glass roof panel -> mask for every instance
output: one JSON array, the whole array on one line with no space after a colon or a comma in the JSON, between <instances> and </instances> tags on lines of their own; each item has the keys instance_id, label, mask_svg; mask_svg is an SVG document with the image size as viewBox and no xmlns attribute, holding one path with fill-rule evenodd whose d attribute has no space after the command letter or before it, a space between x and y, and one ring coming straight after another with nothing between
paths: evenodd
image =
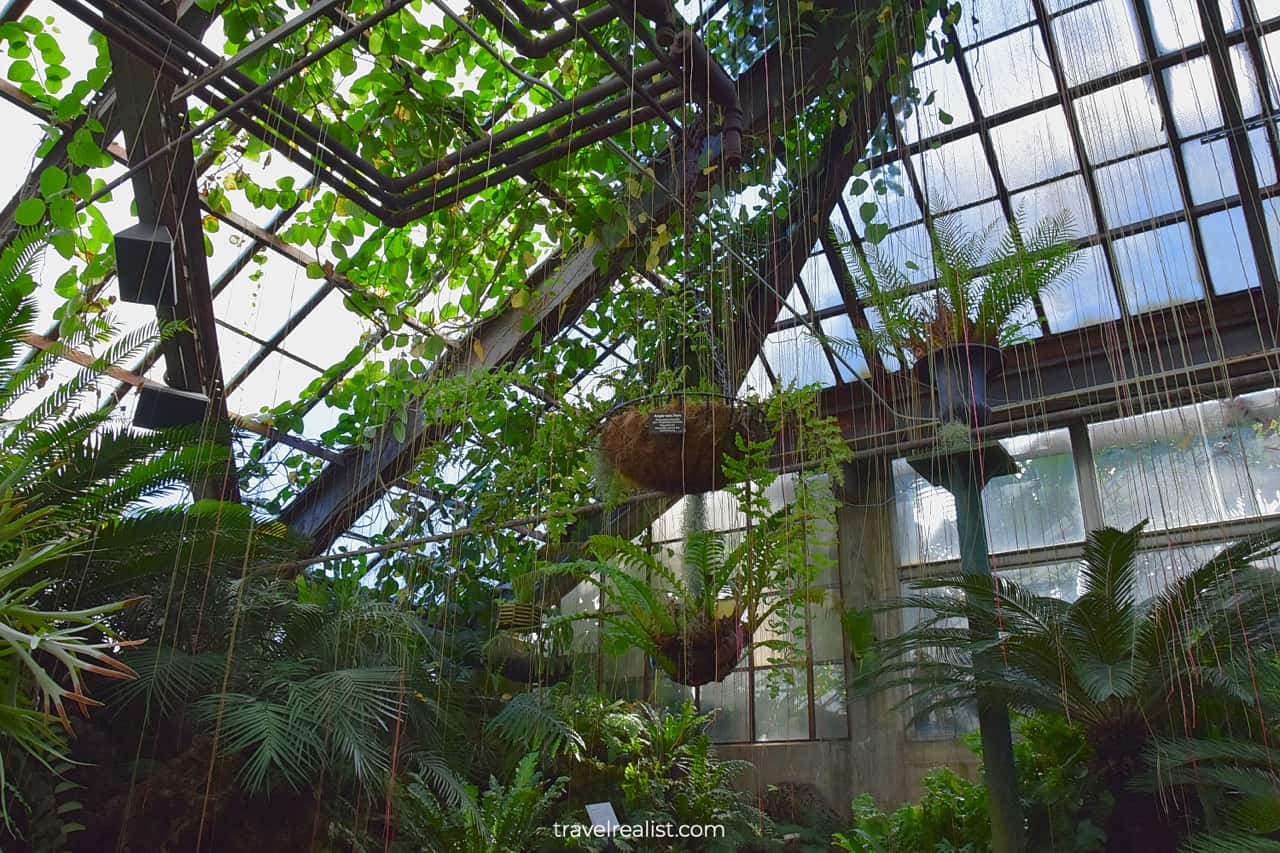
<instances>
[{"instance_id":1,"label":"glass roof panel","mask_svg":"<svg viewBox=\"0 0 1280 853\"><path fill-rule=\"evenodd\" d=\"M1081 249L1075 275L1068 286L1058 287L1042 293L1041 300L1051 332L1059 332L1107 321L1119 319L1120 313L1111 277L1103 251L1098 245Z\"/></svg>"},{"instance_id":2,"label":"glass roof panel","mask_svg":"<svg viewBox=\"0 0 1280 853\"><path fill-rule=\"evenodd\" d=\"M1169 68L1163 72L1173 114L1175 130L1182 137L1221 127L1223 123L1220 106L1216 96L1211 69L1207 58L1201 57Z\"/></svg>"},{"instance_id":3,"label":"glass roof panel","mask_svg":"<svg viewBox=\"0 0 1280 853\"><path fill-rule=\"evenodd\" d=\"M1185 222L1171 225L1116 240L1114 244L1119 274L1127 305L1131 312L1141 312L1203 298L1204 291L1191 243L1191 235Z\"/></svg>"},{"instance_id":4,"label":"glass roof panel","mask_svg":"<svg viewBox=\"0 0 1280 853\"><path fill-rule=\"evenodd\" d=\"M299 306L305 302L319 287L320 281L308 278L302 267L272 251L267 251L262 265L251 263L214 301L217 316L239 329L261 338L268 338L282 326Z\"/></svg>"},{"instance_id":5,"label":"glass roof panel","mask_svg":"<svg viewBox=\"0 0 1280 853\"><path fill-rule=\"evenodd\" d=\"M335 288L288 334L282 343L284 349L304 359L320 365L327 365L333 361L335 353L347 352L359 342L363 331L371 327L370 323L353 314L344 304L342 292Z\"/></svg>"},{"instance_id":6,"label":"glass roof panel","mask_svg":"<svg viewBox=\"0 0 1280 853\"><path fill-rule=\"evenodd\" d=\"M1055 18L1050 24L1058 50L1063 72L1069 85L1077 85L1137 64L1144 58L1140 45L1137 27L1129 0L1098 0L1087 5L1070 10Z\"/></svg>"},{"instance_id":7,"label":"glass roof panel","mask_svg":"<svg viewBox=\"0 0 1280 853\"><path fill-rule=\"evenodd\" d=\"M978 41L991 38L1032 21L1034 17L1034 11L1030 0L972 0L963 6L960 19L957 23L957 31L963 45L968 46Z\"/></svg>"},{"instance_id":8,"label":"glass roof panel","mask_svg":"<svg viewBox=\"0 0 1280 853\"><path fill-rule=\"evenodd\" d=\"M1138 151L1157 147L1167 140L1151 79L1147 76L1137 79L1076 99L1073 106L1080 126L1087 155L1092 163L1105 162Z\"/></svg>"},{"instance_id":9,"label":"glass roof panel","mask_svg":"<svg viewBox=\"0 0 1280 853\"><path fill-rule=\"evenodd\" d=\"M863 236L865 223L860 213L863 205L870 204L877 208L876 221L884 222L893 227L920 221L923 217L913 194L905 188L906 179L899 164L895 163L873 175L851 179L843 197L858 235ZM855 186L863 186L863 191L856 196L852 192Z\"/></svg>"},{"instance_id":10,"label":"glass roof panel","mask_svg":"<svg viewBox=\"0 0 1280 853\"><path fill-rule=\"evenodd\" d=\"M978 136L974 134L913 156L913 163L920 177L922 193L930 206L934 211L944 211L991 197L995 192L995 186Z\"/></svg>"},{"instance_id":11,"label":"glass roof panel","mask_svg":"<svg viewBox=\"0 0 1280 853\"><path fill-rule=\"evenodd\" d=\"M992 128L990 134L998 165L1007 187L1014 189L1079 170L1065 113L1060 105L1048 109Z\"/></svg>"},{"instance_id":12,"label":"glass roof panel","mask_svg":"<svg viewBox=\"0 0 1280 853\"><path fill-rule=\"evenodd\" d=\"M1203 33L1195 0L1145 0L1146 7L1150 14L1156 49L1162 53L1169 53L1198 44L1203 40Z\"/></svg>"},{"instance_id":13,"label":"glass roof panel","mask_svg":"<svg viewBox=\"0 0 1280 853\"><path fill-rule=\"evenodd\" d=\"M979 106L984 115L991 116L1021 104L1051 95L1057 88L1038 27L1022 29L967 51L964 56L969 67Z\"/></svg>"},{"instance_id":14,"label":"glass roof panel","mask_svg":"<svg viewBox=\"0 0 1280 853\"><path fill-rule=\"evenodd\" d=\"M908 117L899 121L904 139L908 144L933 137L950 127L967 125L973 120L962 81L955 63L941 60L935 60L913 70L912 83L919 91L923 101L933 96L933 102L919 107ZM951 120L944 121L943 113Z\"/></svg>"},{"instance_id":15,"label":"glass roof panel","mask_svg":"<svg viewBox=\"0 0 1280 853\"><path fill-rule=\"evenodd\" d=\"M285 402L297 399L300 394L319 374L315 371L279 353L272 353L266 357L258 369L252 371L247 378L228 398L228 408L241 414L249 415ZM220 333L220 342L224 339Z\"/></svg>"},{"instance_id":16,"label":"glass roof panel","mask_svg":"<svg viewBox=\"0 0 1280 853\"><path fill-rule=\"evenodd\" d=\"M1109 227L1119 227L1172 212L1183 207L1174 171L1173 158L1165 148L1124 160L1096 170L1104 217Z\"/></svg>"},{"instance_id":17,"label":"glass roof panel","mask_svg":"<svg viewBox=\"0 0 1280 853\"><path fill-rule=\"evenodd\" d=\"M1084 181L1080 175L1072 175L1011 195L1011 202L1015 211L1022 209L1030 222L1036 222L1065 210L1071 215L1076 227L1077 236L1087 236L1096 232L1097 225Z\"/></svg>"},{"instance_id":18,"label":"glass roof panel","mask_svg":"<svg viewBox=\"0 0 1280 853\"><path fill-rule=\"evenodd\" d=\"M1211 285L1216 293L1225 294L1259 286L1258 270L1252 254L1242 209L1238 206L1225 211L1221 211L1202 217L1198 220L1205 251Z\"/></svg>"},{"instance_id":19,"label":"glass roof panel","mask_svg":"<svg viewBox=\"0 0 1280 853\"><path fill-rule=\"evenodd\" d=\"M826 386L834 384L835 379L829 363L819 341L802 325L771 333L764 342L763 353L779 382L784 386L790 384L806 385L817 383Z\"/></svg>"},{"instance_id":20,"label":"glass roof panel","mask_svg":"<svg viewBox=\"0 0 1280 853\"><path fill-rule=\"evenodd\" d=\"M814 310L819 311L841 304L842 297L833 272L825 254L819 249L818 253L810 256L801 272L800 283L808 295L810 304ZM789 297L787 303L798 306L804 303Z\"/></svg>"},{"instance_id":21,"label":"glass roof panel","mask_svg":"<svg viewBox=\"0 0 1280 853\"><path fill-rule=\"evenodd\" d=\"M840 314L821 321L821 332L828 338L841 342L831 346L838 374L842 382L850 382L857 376L865 377L869 375L869 369L865 357L857 343L852 320L848 314Z\"/></svg>"}]
</instances>

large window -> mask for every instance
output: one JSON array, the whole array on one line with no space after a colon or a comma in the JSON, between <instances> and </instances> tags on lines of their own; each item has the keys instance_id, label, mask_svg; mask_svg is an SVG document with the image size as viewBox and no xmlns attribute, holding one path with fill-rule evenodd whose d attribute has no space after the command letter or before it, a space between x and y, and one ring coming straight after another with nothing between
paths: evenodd
<instances>
[{"instance_id":1,"label":"large window","mask_svg":"<svg viewBox=\"0 0 1280 853\"><path fill-rule=\"evenodd\" d=\"M1142 595L1150 597L1230 543L1256 530L1264 518L1280 515L1280 391L1271 390L1001 441L1018 463L1019 474L993 480L983 493L993 567L1035 593L1073 601L1079 593L1079 564L1088 517L1110 526L1126 528L1148 519L1140 562ZM894 546L904 592L914 578L958 570L954 500L947 491L930 486L903 459L894 462ZM915 722L912 735L920 739L949 738L974 727L972 714L937 712ZM903 627L910 627L921 615L907 612Z\"/></svg>"}]
</instances>

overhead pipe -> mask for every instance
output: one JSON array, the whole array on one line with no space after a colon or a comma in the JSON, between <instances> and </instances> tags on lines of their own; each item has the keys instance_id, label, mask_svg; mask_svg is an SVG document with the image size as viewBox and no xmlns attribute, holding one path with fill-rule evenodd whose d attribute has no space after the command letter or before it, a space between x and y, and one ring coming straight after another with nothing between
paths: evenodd
<instances>
[{"instance_id":1,"label":"overhead pipe","mask_svg":"<svg viewBox=\"0 0 1280 853\"><path fill-rule=\"evenodd\" d=\"M742 158L742 137L744 114L734 81L709 52L704 43L690 30L686 29L677 34L672 51L675 62L682 67L686 97L692 101L709 109L712 101L721 109L722 154L727 168L734 169L740 166Z\"/></svg>"}]
</instances>

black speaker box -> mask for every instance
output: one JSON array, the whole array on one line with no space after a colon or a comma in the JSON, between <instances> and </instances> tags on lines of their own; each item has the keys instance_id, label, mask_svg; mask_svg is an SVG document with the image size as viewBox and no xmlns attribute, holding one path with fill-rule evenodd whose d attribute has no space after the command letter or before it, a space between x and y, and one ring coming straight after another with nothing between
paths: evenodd
<instances>
[{"instance_id":1,"label":"black speaker box","mask_svg":"<svg viewBox=\"0 0 1280 853\"><path fill-rule=\"evenodd\" d=\"M173 243L172 235L165 226L139 223L115 235L116 260L121 299L126 302L156 306L173 306L177 304Z\"/></svg>"},{"instance_id":2,"label":"black speaker box","mask_svg":"<svg viewBox=\"0 0 1280 853\"><path fill-rule=\"evenodd\" d=\"M208 415L210 400L203 394L175 389L155 383L148 382L141 386L133 422L134 426L149 429L162 429L189 425L203 422Z\"/></svg>"}]
</instances>

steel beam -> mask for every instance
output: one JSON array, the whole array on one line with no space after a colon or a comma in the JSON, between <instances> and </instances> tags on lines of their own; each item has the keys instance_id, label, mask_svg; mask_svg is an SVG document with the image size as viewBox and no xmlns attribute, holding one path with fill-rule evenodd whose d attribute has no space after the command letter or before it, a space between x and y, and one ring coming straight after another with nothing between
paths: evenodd
<instances>
[{"instance_id":1,"label":"steel beam","mask_svg":"<svg viewBox=\"0 0 1280 853\"><path fill-rule=\"evenodd\" d=\"M173 146L172 141L183 137L188 120L184 106L172 104L173 84L119 43L108 40L116 88L119 119L131 167L148 164L132 173L134 196L140 221L164 225L174 237L175 273L178 279L178 306L156 309L161 322L180 321L189 329L165 341L166 383L173 387L205 394L211 401L211 415L217 423L228 419L209 276L203 243L202 210L196 184L196 165L191 144ZM204 496L238 500L239 492L234 464L230 464L221 481L193 485L193 490Z\"/></svg>"}]
</instances>

